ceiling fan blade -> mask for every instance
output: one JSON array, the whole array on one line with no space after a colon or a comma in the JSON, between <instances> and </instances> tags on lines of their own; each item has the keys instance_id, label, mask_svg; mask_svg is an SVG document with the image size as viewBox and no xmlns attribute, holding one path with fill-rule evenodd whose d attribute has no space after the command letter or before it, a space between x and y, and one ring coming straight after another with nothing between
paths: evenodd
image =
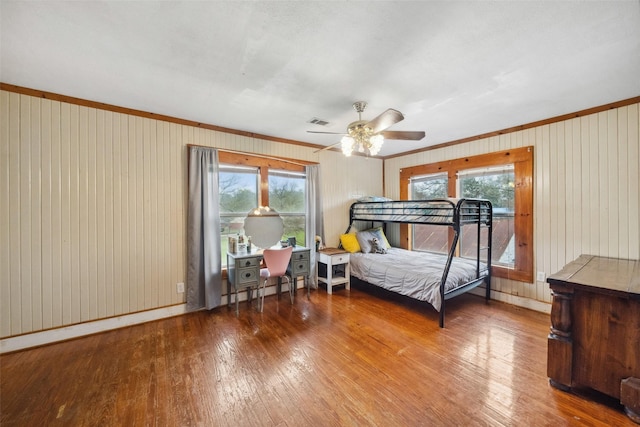
<instances>
[{"instance_id":1,"label":"ceiling fan blade","mask_svg":"<svg viewBox=\"0 0 640 427\"><path fill-rule=\"evenodd\" d=\"M398 140L422 140L425 136L425 131L382 131L381 133L385 139Z\"/></svg>"},{"instance_id":2,"label":"ceiling fan blade","mask_svg":"<svg viewBox=\"0 0 640 427\"><path fill-rule=\"evenodd\" d=\"M369 122L369 123L366 125L372 129L373 133L377 133L381 132L386 129L392 125L401 121L405 118L404 117L401 112L393 109L387 109L387 110Z\"/></svg>"},{"instance_id":3,"label":"ceiling fan blade","mask_svg":"<svg viewBox=\"0 0 640 427\"><path fill-rule=\"evenodd\" d=\"M309 131L308 129L307 133L325 134L332 134L343 135L346 133L342 132L335 132L317 131Z\"/></svg>"},{"instance_id":4,"label":"ceiling fan blade","mask_svg":"<svg viewBox=\"0 0 640 427\"><path fill-rule=\"evenodd\" d=\"M327 146L321 149L319 149L313 152L315 153L327 150L332 148L342 143L340 142L338 142L329 146Z\"/></svg>"}]
</instances>

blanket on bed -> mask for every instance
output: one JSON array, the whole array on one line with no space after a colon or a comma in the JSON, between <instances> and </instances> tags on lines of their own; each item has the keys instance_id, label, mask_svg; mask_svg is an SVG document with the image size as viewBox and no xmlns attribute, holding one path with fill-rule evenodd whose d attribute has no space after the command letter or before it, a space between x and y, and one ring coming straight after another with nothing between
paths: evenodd
<instances>
[{"instance_id":1,"label":"blanket on bed","mask_svg":"<svg viewBox=\"0 0 640 427\"><path fill-rule=\"evenodd\" d=\"M363 253L352 253L350 259L351 275L369 283L418 300L429 302L436 310L440 311L442 303L439 291L447 256L433 253L412 251L396 248L389 248L387 254ZM445 292L476 279L476 261L457 257L453 261L445 285ZM486 274L486 265L481 263L480 274Z\"/></svg>"}]
</instances>

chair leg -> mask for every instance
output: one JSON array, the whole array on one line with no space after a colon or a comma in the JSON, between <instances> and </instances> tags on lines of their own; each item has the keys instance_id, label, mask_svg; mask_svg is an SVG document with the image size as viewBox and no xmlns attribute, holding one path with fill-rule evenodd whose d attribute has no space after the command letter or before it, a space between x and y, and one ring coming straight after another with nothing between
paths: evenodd
<instances>
[{"instance_id":1,"label":"chair leg","mask_svg":"<svg viewBox=\"0 0 640 427\"><path fill-rule=\"evenodd\" d=\"M239 316L239 302L238 291L236 287L235 289L235 298L236 312L236 316Z\"/></svg>"},{"instance_id":2,"label":"chair leg","mask_svg":"<svg viewBox=\"0 0 640 427\"><path fill-rule=\"evenodd\" d=\"M268 279L265 279L263 283L263 287L262 292L260 306L260 312L263 312L264 304L264 297L266 293L266 284Z\"/></svg>"},{"instance_id":3,"label":"chair leg","mask_svg":"<svg viewBox=\"0 0 640 427\"><path fill-rule=\"evenodd\" d=\"M291 302L293 305L294 301L294 291L295 291L292 285L293 283L293 281L287 276L282 276L287 279L289 290Z\"/></svg>"}]
</instances>

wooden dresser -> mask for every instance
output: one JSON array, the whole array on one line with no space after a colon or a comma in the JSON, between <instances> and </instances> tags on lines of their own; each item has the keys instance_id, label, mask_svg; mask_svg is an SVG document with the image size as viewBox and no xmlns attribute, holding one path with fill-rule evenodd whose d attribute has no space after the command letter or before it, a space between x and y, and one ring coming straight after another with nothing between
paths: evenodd
<instances>
[{"instance_id":1,"label":"wooden dresser","mask_svg":"<svg viewBox=\"0 0 640 427\"><path fill-rule=\"evenodd\" d=\"M640 261L628 260L582 255L558 272L547 279L552 292L551 329L548 339L548 358L547 373L553 386L567 391L574 387L587 387L619 399L631 419L640 424Z\"/></svg>"}]
</instances>

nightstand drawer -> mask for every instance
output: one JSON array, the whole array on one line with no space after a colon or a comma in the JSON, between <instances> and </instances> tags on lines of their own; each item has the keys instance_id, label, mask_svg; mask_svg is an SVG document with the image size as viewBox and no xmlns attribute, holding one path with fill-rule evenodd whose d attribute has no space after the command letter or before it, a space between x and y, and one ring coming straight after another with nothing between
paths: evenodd
<instances>
[{"instance_id":1,"label":"nightstand drawer","mask_svg":"<svg viewBox=\"0 0 640 427\"><path fill-rule=\"evenodd\" d=\"M332 255L331 258L331 263L332 265L336 265L348 263L350 258L348 253L344 253L346 254L340 254Z\"/></svg>"}]
</instances>

